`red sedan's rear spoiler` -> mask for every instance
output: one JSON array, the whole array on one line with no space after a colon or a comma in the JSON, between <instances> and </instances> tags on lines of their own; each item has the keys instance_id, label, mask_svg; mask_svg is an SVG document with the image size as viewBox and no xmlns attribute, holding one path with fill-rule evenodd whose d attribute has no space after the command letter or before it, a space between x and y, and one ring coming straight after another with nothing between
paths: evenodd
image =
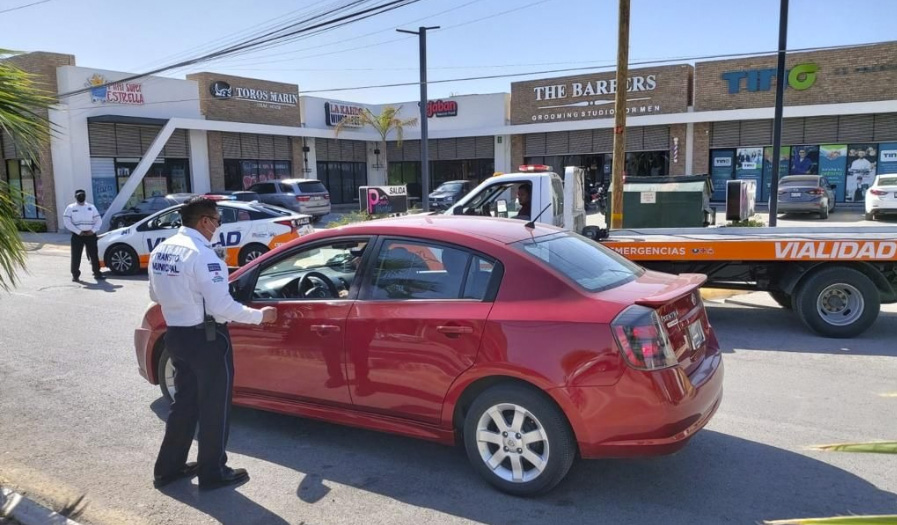
<instances>
[{"instance_id":1,"label":"red sedan's rear spoiler","mask_svg":"<svg viewBox=\"0 0 897 525\"><path fill-rule=\"evenodd\" d=\"M703 274L680 274L675 281L671 283L669 287L662 292L655 295L636 300L635 304L653 308L658 308L672 302L677 299L699 288L707 281L707 276Z\"/></svg>"}]
</instances>

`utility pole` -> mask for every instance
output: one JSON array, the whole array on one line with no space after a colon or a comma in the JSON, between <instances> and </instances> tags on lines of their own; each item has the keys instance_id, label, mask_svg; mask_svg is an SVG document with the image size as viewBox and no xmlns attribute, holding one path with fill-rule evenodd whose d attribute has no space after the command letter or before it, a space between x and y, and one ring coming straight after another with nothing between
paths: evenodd
<instances>
[{"instance_id":1,"label":"utility pole","mask_svg":"<svg viewBox=\"0 0 897 525\"><path fill-rule=\"evenodd\" d=\"M787 82L785 66L787 42L787 35L789 4L789 0L780 0L779 35L779 40L777 58L775 109L773 126L772 179L770 187L769 214L769 227L777 227L777 207L779 180L781 141L783 122L783 103L785 86Z\"/></svg>"},{"instance_id":2,"label":"utility pole","mask_svg":"<svg viewBox=\"0 0 897 525\"><path fill-rule=\"evenodd\" d=\"M629 38L630 0L619 0L619 21L616 81L615 114L613 153L612 164L612 182L611 217L608 225L610 229L621 229L623 222L623 180L626 158L625 145L626 107L628 68Z\"/></svg>"},{"instance_id":3,"label":"utility pole","mask_svg":"<svg viewBox=\"0 0 897 525\"><path fill-rule=\"evenodd\" d=\"M428 98L427 91L427 67L426 34L428 30L440 29L439 26L426 27L421 26L418 31L413 31L398 29L396 32L419 35L420 75L420 114L421 136L420 150L421 158L422 198L422 207L424 212L429 212L430 177L429 172L428 137L428 128L427 105Z\"/></svg>"}]
</instances>

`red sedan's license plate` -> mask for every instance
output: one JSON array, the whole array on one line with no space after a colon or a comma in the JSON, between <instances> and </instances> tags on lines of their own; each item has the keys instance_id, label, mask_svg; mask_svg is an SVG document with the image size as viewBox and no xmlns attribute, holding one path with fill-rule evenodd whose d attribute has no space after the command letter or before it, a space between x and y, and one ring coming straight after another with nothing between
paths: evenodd
<instances>
[{"instance_id":1,"label":"red sedan's license plate","mask_svg":"<svg viewBox=\"0 0 897 525\"><path fill-rule=\"evenodd\" d=\"M689 325L688 329L693 349L698 350L705 342L705 335L702 322L700 319Z\"/></svg>"}]
</instances>

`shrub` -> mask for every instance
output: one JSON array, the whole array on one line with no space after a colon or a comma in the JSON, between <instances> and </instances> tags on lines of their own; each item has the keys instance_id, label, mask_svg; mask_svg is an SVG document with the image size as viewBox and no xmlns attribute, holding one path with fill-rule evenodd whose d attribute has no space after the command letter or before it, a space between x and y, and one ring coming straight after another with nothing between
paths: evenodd
<instances>
[{"instance_id":1,"label":"shrub","mask_svg":"<svg viewBox=\"0 0 897 525\"><path fill-rule=\"evenodd\" d=\"M14 222L16 222L16 226L17 230L22 232L43 233L47 232L47 225L45 221L18 219Z\"/></svg>"}]
</instances>

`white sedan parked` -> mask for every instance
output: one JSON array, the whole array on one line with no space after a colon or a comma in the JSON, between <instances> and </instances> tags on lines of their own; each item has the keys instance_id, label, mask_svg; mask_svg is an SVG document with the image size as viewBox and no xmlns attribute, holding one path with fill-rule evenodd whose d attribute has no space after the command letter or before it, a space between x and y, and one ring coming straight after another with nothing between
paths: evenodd
<instances>
[{"instance_id":1,"label":"white sedan parked","mask_svg":"<svg viewBox=\"0 0 897 525\"><path fill-rule=\"evenodd\" d=\"M881 215L888 214L897 214L897 174L886 174L877 176L874 183L867 191L865 195L865 220L873 220Z\"/></svg>"},{"instance_id":2,"label":"white sedan parked","mask_svg":"<svg viewBox=\"0 0 897 525\"><path fill-rule=\"evenodd\" d=\"M229 266L241 266L276 247L314 231L309 215L298 214L285 209L256 202L248 203L232 201L218 202L221 223L213 246ZM98 250L101 263L117 275L129 275L147 267L150 253L159 243L174 235L181 224L180 209L183 205L177 205L158 212L128 227L115 230L99 235Z\"/></svg>"}]
</instances>

